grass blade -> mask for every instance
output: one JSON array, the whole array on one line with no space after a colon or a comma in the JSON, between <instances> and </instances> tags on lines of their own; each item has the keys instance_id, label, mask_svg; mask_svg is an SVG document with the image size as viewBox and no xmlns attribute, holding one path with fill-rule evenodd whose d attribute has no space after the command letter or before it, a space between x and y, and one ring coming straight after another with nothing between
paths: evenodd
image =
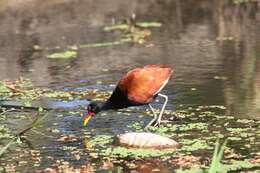
<instances>
[{"instance_id":1,"label":"grass blade","mask_svg":"<svg viewBox=\"0 0 260 173\"><path fill-rule=\"evenodd\" d=\"M35 119L29 126L17 134L16 137L15 137L8 142L4 147L0 149L0 157L4 154L11 145L17 142L17 138L18 139L25 133L38 125L48 116L50 112L49 112L44 115Z\"/></svg>"},{"instance_id":2,"label":"grass blade","mask_svg":"<svg viewBox=\"0 0 260 173\"><path fill-rule=\"evenodd\" d=\"M216 173L220 171L221 165L221 160L223 156L225 147L226 147L227 142L227 138L221 146L220 147L219 140L217 140L215 147L213 156L212 161L210 167L208 171L208 173Z\"/></svg>"},{"instance_id":3,"label":"grass blade","mask_svg":"<svg viewBox=\"0 0 260 173\"><path fill-rule=\"evenodd\" d=\"M12 144L16 143L16 138L14 138L10 140L4 147L0 149L0 158Z\"/></svg>"}]
</instances>

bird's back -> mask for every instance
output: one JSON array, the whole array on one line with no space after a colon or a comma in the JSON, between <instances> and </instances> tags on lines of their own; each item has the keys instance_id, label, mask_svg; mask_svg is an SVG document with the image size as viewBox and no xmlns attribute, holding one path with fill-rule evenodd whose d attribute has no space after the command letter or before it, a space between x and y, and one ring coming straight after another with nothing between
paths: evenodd
<instances>
[{"instance_id":1,"label":"bird's back","mask_svg":"<svg viewBox=\"0 0 260 173\"><path fill-rule=\"evenodd\" d=\"M147 104L153 101L154 98L166 84L171 76L173 72L173 70L169 67L165 65L147 65L141 68L137 68L130 71L125 75L124 75L118 83L117 88L121 91L126 98L127 96L128 101L134 105L138 105Z\"/></svg>"}]
</instances>

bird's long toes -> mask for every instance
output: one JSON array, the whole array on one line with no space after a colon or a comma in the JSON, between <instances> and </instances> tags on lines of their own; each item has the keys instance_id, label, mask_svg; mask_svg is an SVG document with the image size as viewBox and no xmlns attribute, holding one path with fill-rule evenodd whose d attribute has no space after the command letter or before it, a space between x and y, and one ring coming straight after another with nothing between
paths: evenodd
<instances>
[{"instance_id":1,"label":"bird's long toes","mask_svg":"<svg viewBox=\"0 0 260 173\"><path fill-rule=\"evenodd\" d=\"M160 121L156 121L156 123L152 126L156 127L159 127L161 123Z\"/></svg>"},{"instance_id":2,"label":"bird's long toes","mask_svg":"<svg viewBox=\"0 0 260 173\"><path fill-rule=\"evenodd\" d=\"M167 120L163 120L159 122L164 123L168 123L172 121Z\"/></svg>"},{"instance_id":3,"label":"bird's long toes","mask_svg":"<svg viewBox=\"0 0 260 173\"><path fill-rule=\"evenodd\" d=\"M160 121L156 121L156 124L155 122L154 127L160 127L161 124L168 123L172 121L166 120L162 120Z\"/></svg>"},{"instance_id":4,"label":"bird's long toes","mask_svg":"<svg viewBox=\"0 0 260 173\"><path fill-rule=\"evenodd\" d=\"M150 132L149 128L147 127L148 128L144 128L144 131L148 133Z\"/></svg>"}]
</instances>

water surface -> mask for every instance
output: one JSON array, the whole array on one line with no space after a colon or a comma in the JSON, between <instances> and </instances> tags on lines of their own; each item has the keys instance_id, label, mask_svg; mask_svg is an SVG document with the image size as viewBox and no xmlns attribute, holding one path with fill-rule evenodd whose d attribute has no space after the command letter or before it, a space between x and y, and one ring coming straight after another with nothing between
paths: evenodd
<instances>
[{"instance_id":1,"label":"water surface","mask_svg":"<svg viewBox=\"0 0 260 173\"><path fill-rule=\"evenodd\" d=\"M91 89L97 89L103 91L112 91L115 85L122 75L133 68L149 64L160 63L170 65L174 70L173 77L163 91L169 98L168 110L178 110L191 107L214 105L224 106L223 115L233 116L237 119L247 119L260 120L260 114L260 19L259 2L255 2L236 4L231 1L197 1L193 0L185 1L122 1L118 0L106 1L71 1L52 1L48 2L36 1L31 2L23 1L0 1L0 61L1 65L0 72L0 80L8 79L13 80L22 77L31 79L35 86L51 88L58 90L70 90L83 91ZM118 134L124 132L127 126L136 121L148 122L150 117L141 115L137 112L133 111L130 116L120 116L123 113L109 112L95 118L87 130L80 125L81 117L65 113L60 117L55 114L49 117L41 131L48 133L48 127L54 123L53 128L57 128L61 133L81 136L91 128L91 135L108 134ZM115 40L119 37L120 32L105 32L103 28L117 22L121 22L129 18L133 13L137 14L137 21L154 21L163 23L161 28L152 28L152 35L146 40L154 47L148 47L134 43L128 43L114 46L91 48L80 48L76 58L65 60L48 59L47 55L57 51L66 51L67 46L107 42ZM79 165L88 161L87 152L85 158L77 162L68 154L60 152L59 148L61 144L50 138L38 139L37 135L32 134L31 138L34 147L44 151L45 158L41 167L51 166L51 162L46 155L59 159L67 160ZM89 102L85 100L76 101L70 103L54 102L40 103L52 107L60 107L67 109L85 111L81 107L77 109L77 105L84 105ZM77 146L84 151L82 141L64 143L65 146ZM162 105L157 101L154 106L158 108ZM13 121L13 127L18 126L19 122ZM33 164L22 168L30 170ZM40 50L34 49L35 45L40 46Z\"/></svg>"}]
</instances>

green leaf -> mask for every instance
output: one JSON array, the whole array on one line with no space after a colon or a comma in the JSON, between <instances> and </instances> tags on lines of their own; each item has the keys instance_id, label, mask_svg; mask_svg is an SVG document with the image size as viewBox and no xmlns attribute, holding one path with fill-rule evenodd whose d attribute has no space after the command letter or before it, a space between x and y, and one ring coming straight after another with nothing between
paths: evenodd
<instances>
[{"instance_id":1,"label":"green leaf","mask_svg":"<svg viewBox=\"0 0 260 173\"><path fill-rule=\"evenodd\" d=\"M46 56L49 58L52 59L64 59L75 58L77 56L77 52L75 51L66 51L64 52L54 53Z\"/></svg>"}]
</instances>

